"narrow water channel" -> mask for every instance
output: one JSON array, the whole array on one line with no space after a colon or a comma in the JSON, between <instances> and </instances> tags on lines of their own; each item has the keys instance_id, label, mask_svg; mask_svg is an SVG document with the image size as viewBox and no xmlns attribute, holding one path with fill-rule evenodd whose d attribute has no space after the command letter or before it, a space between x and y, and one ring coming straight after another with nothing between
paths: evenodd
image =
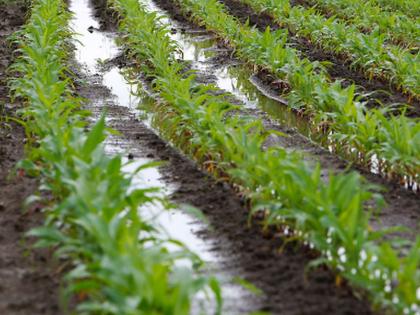
<instances>
[{"instance_id":1,"label":"narrow water channel","mask_svg":"<svg viewBox=\"0 0 420 315\"><path fill-rule=\"evenodd\" d=\"M94 14L88 0L72 0L69 8L74 14L72 25L73 30L77 33L75 44L75 58L80 68L86 84L94 89L103 86L111 92L109 95L100 93L89 99L87 107L93 112L92 122L98 119L106 107L107 109L107 126L114 128L113 123L117 124L138 117L139 113L137 109L142 101L141 97L137 97L135 87L126 80L120 69L114 66L105 71L101 71L101 65L104 61L114 58L120 53L115 41L116 35L113 33L100 31L98 21L93 18ZM159 203L138 211L142 211L142 216L154 220L166 237L180 241L205 261L207 271L219 278L222 285L225 307L229 314L244 314L240 311L245 308L248 312L258 307L256 300L251 293L231 280L237 276L237 272L230 274L220 267L221 260L232 259L214 249L211 239L198 237L200 232L207 228L204 223L184 211L185 207L180 206L167 210ZM146 157L147 148L143 148L137 144L121 137L112 135L106 140L106 152L111 155L119 154L127 157L123 160L127 163L123 169L129 174L134 174L138 166L157 160ZM177 188L178 183L164 179L158 166L140 171L135 174L132 189L139 188L159 188L159 195L168 199ZM193 313L197 315L203 306L209 311L213 308L212 301L208 301L202 296L198 296L194 302ZM247 306L250 302L245 301L252 301L252 305Z\"/></svg>"},{"instance_id":2,"label":"narrow water channel","mask_svg":"<svg viewBox=\"0 0 420 315\"><path fill-rule=\"evenodd\" d=\"M287 101L269 91L248 66L235 61L230 64L216 64L211 58L220 50L217 46L217 40L212 34L203 30L199 31L186 25L180 23L169 17L168 13L157 6L153 0L139 0L150 12L154 12L161 17L161 22L170 25L173 32L170 33L171 38L179 45L181 52L178 57L187 61L191 62L192 68L205 74L212 74L215 83L220 89L230 93L242 103L244 109L260 110L276 120L283 127L295 130L311 142L320 145L333 154L337 154L345 159L355 154L344 151L337 147L331 133L327 134L316 131L317 127L312 125L308 119L299 115L287 106ZM377 156L371 157L370 166L365 166L371 173L387 178L393 175L384 173L379 166ZM418 191L419 187L417 183L406 176L401 179L401 186L409 190Z\"/></svg>"},{"instance_id":3,"label":"narrow water channel","mask_svg":"<svg viewBox=\"0 0 420 315\"><path fill-rule=\"evenodd\" d=\"M154 12L161 18L161 22L170 25L173 30L178 30L169 34L174 41L180 46L180 53L177 57L191 63L193 69L197 70L206 74L211 74L215 81L214 83L222 90L230 93L238 100L243 103L243 107L247 109L260 109L277 119L282 125L290 128L294 128L301 134L309 138L314 136L310 130L310 126L307 120L297 115L285 106L282 106L274 96L269 97L263 93L264 89L256 80L250 80L253 74L250 68L241 63L221 64L216 64L212 59L221 49L217 47L217 39L211 34L207 32L188 28L184 25L180 25L168 16L166 12L160 8L152 0L139 0L149 12Z\"/></svg>"},{"instance_id":4,"label":"narrow water channel","mask_svg":"<svg viewBox=\"0 0 420 315\"><path fill-rule=\"evenodd\" d=\"M113 34L96 31L91 32L92 27L98 29L98 23L92 17L92 10L89 6L88 0L73 0L70 10L75 13L75 17L73 25L74 30L79 34L77 38L76 59L79 64L83 66L84 70L89 75L98 73L98 63L102 60L114 58L118 54L119 50L114 41L115 37ZM158 222L168 234L168 236L183 242L192 250L198 253L207 260L214 260L205 243L194 235L191 225L193 221L192 218L180 211L176 211L166 212L158 203L155 209L149 208L150 214L156 218ZM102 84L113 92L110 100L101 100L105 103L114 103L118 106L131 108L134 112L140 100L131 93L132 86L126 82L119 69L115 67L106 72L103 76L102 80ZM163 182L158 167L153 167L144 170L135 175L132 188L159 188L163 196L169 196L174 190L174 188ZM108 154L119 154L126 155L127 151L132 145L122 140L116 141L115 137L109 137L106 143L106 150ZM125 159L126 165L124 170L128 173L134 173L139 166L153 161L152 159L140 158L131 160ZM136 151L141 151L143 148L135 148ZM107 116L108 120L117 118ZM133 147L129 153L133 154ZM99 119L95 115L93 119ZM174 223L177 228L173 229ZM124 118L120 116L116 119Z\"/></svg>"}]
</instances>

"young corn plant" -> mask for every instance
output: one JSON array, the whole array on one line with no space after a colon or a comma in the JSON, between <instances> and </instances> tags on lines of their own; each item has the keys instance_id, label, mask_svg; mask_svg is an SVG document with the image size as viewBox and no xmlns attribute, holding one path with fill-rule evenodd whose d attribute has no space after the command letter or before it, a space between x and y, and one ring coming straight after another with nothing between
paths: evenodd
<instances>
[{"instance_id":1,"label":"young corn plant","mask_svg":"<svg viewBox=\"0 0 420 315\"><path fill-rule=\"evenodd\" d=\"M409 49L404 49L388 43L390 38L386 34L374 32L367 34L361 33L355 25L350 25L333 17L327 19L313 8L307 9L301 6L291 6L290 0L242 0L257 11L267 12L281 25L287 28L296 34L308 38L311 42L315 43L323 49L338 55L351 62L352 66L363 70L369 78L375 77L388 80L405 92L417 97L420 93L419 61L419 54L413 55Z\"/></svg>"},{"instance_id":2,"label":"young corn plant","mask_svg":"<svg viewBox=\"0 0 420 315\"><path fill-rule=\"evenodd\" d=\"M418 15L410 17L411 9L409 14L385 10L376 4L375 1L329 0L322 0L318 1L309 1L323 12L328 12L355 25L364 32L377 32L385 34L393 39L395 43L411 48L415 51L418 50L418 45L420 36ZM412 9L420 8L417 3Z\"/></svg>"},{"instance_id":3,"label":"young corn plant","mask_svg":"<svg viewBox=\"0 0 420 315\"><path fill-rule=\"evenodd\" d=\"M197 293L211 294L215 297L216 313L220 315L222 302L220 287L215 278L199 274L198 268L202 265L202 261L181 243L165 237L155 222L148 219L145 212L152 204L160 203L165 207L170 206L166 200L158 196L155 188L133 189L132 176L123 171L124 164L120 155L110 157L105 153L104 142L108 134L103 117L86 133L88 127L84 119L86 112L81 111L82 99L73 96L72 84L66 66L69 57L68 48L72 33L68 26L70 15L61 0L36 0L32 8L32 14L26 25L13 39L20 48L20 55L10 70L20 75L9 83L15 97L19 97L27 105L19 112L32 139L32 146L28 148L28 157L19 164L27 173L40 176L42 181L41 188L53 197L45 209L46 221L44 226L31 230L28 234L38 238L37 246L55 247L57 255L71 263L72 269L65 277L66 283L65 296L69 298L77 295L80 299L75 307L78 314L190 314L192 300ZM153 163L140 166L137 171L153 166ZM41 198L34 196L31 200Z\"/></svg>"},{"instance_id":4,"label":"young corn plant","mask_svg":"<svg viewBox=\"0 0 420 315\"><path fill-rule=\"evenodd\" d=\"M407 15L408 16L416 18L420 15L420 5L417 1L413 0L407 0L403 1L397 0L375 0L371 2L373 3L387 11L397 11Z\"/></svg>"},{"instance_id":5,"label":"young corn plant","mask_svg":"<svg viewBox=\"0 0 420 315\"><path fill-rule=\"evenodd\" d=\"M306 109L307 113L318 118L322 118L322 130L338 135L332 138L338 138L349 141L347 151L352 152L356 149L361 153L346 155L367 167L371 164L369 157L377 156L379 160L386 160L381 156L383 152L376 144L386 140L380 117L376 114L372 114L361 100L363 95L356 95L354 84L344 88L339 81L331 82L323 64L300 58L298 52L285 44L287 35L284 31L271 32L268 28L264 33L240 23L234 18L226 13L222 4L215 0L208 1L200 0L175 0L185 12L196 21L229 41L241 58L251 63L269 71L282 79L286 79L290 86L287 97L290 106L295 109ZM409 174L419 173L413 160L418 160L418 156L412 156L412 160L399 158L397 163L402 163L396 169L399 173L398 177L402 179ZM413 137L417 137L418 131L414 126L419 122L405 117L412 131ZM369 128L374 128L368 133L360 133L357 126L366 122L369 121ZM342 124L334 123L335 120L345 120L349 117L351 124ZM395 142L390 145L397 151L401 150L403 146L395 145ZM400 151L399 155L406 154ZM397 123L391 120L391 124Z\"/></svg>"},{"instance_id":6,"label":"young corn plant","mask_svg":"<svg viewBox=\"0 0 420 315\"><path fill-rule=\"evenodd\" d=\"M112 6L120 16L120 30L124 35L125 43L130 46L131 57L141 64L142 71L146 71L152 88L160 97L158 103L148 107L154 116L155 126L173 143L205 165L213 165L217 174L227 175L251 201L254 211L263 210L267 213L266 225L288 225L294 229L295 237L308 243L322 254L322 261L336 270L356 285L368 291L378 304L394 310L398 313L414 314L420 300L413 288L419 288L419 260L415 254L419 247L418 243L414 244L410 254L401 258L390 242L383 241L384 231L373 231L369 226L369 213L379 211L383 202L381 196L371 191L375 189L356 173L332 175L325 179L318 164L313 168L308 166L300 153L287 151L279 147L272 147L266 150L261 149L268 135L275 136L265 130L261 121L252 121L227 113L235 108L227 102L225 96L211 91L217 88L199 84L194 81L194 75L183 71L184 64L175 58L177 47L169 38L169 28L159 22L155 14L147 12L143 5L135 0L113 0ZM209 19L218 21L220 13L217 6L209 9L213 16L208 15ZM390 267L386 261L387 251L398 260ZM169 45L164 59L159 56L160 44ZM366 212L365 203L373 198L375 206ZM201 4L196 6L188 6L197 13L205 7ZM241 30L227 27L223 32L233 34ZM387 285L389 278L394 283L389 292Z\"/></svg>"}]
</instances>

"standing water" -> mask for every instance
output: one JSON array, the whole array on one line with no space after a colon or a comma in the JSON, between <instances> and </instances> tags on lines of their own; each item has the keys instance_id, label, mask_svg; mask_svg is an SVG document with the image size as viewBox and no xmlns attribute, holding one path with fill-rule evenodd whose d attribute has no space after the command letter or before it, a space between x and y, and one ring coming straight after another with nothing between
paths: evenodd
<instances>
[{"instance_id":1,"label":"standing water","mask_svg":"<svg viewBox=\"0 0 420 315\"><path fill-rule=\"evenodd\" d=\"M78 35L76 45L76 60L83 68L86 75L95 75L99 74L99 68L98 64L102 61L116 57L119 52L119 50L114 41L115 34L98 31L99 25L92 17L92 9L90 8L88 0L73 0L70 9L75 13L72 27ZM182 241L191 249L210 259L212 255L205 249L206 245L195 236L191 229L192 218L184 214L180 211L169 213L157 205L157 208L152 210L153 215L159 217L159 222L168 232L169 236ZM110 100L106 100L103 104L110 103L114 103L118 106L127 107L134 110L138 105L139 99L131 94L132 86L126 82L118 68L114 67L105 72L102 77L102 84L112 91L112 95ZM135 175L133 182L133 188L160 188L162 194L168 196L174 191L174 188L161 181L161 175L157 167L152 167L144 170ZM116 138L110 136L105 148L108 154L124 154L132 144L119 140L118 144L111 141ZM125 168L126 173L133 173L140 165L152 162L151 159L142 158L131 161ZM176 224L177 228L174 230L172 224ZM98 103L98 100L92 100L93 102ZM141 148L135 148L136 150L141 151ZM116 117L108 117L108 119L112 119Z\"/></svg>"},{"instance_id":2,"label":"standing water","mask_svg":"<svg viewBox=\"0 0 420 315\"><path fill-rule=\"evenodd\" d=\"M73 29L77 34L75 44L75 58L81 69L82 76L86 78L87 84L93 88L99 85L106 87L112 95L95 95L89 98L88 108L93 112L93 121L97 120L105 108L107 109L107 123L113 128L112 122L123 123L139 113L136 109L142 100L134 95L136 91L133 85L128 82L117 67L113 66L105 71L100 71L100 65L107 60L115 58L120 52L115 42L116 34L99 30L99 23L93 17L93 12L88 0L72 0L69 8L74 14L72 24ZM156 204L140 210L143 216L155 221L168 238L179 240L188 248L197 254L206 262L207 268L221 281L225 303L229 308L229 314L241 314L235 308L243 309L244 305L249 304L243 301L251 301L255 304L255 298L251 298L249 293L241 287L230 282L234 275L227 274L219 268L220 261L226 259L222 254L212 250L212 242L198 237L197 233L205 229L204 224L178 208L167 210L160 204ZM164 182L158 166L142 170L134 175L132 189L139 188L159 188L159 196L168 197L177 189L177 182ZM118 154L127 155L128 150L132 156L144 156L147 149L132 141L114 135L107 138L106 150L109 155ZM154 162L149 158L144 157L140 158L125 159L126 164L124 170L129 174L134 174L137 168L145 163ZM198 297L196 303L203 303L202 298ZM241 307L236 306L240 300ZM194 59L198 56L189 56Z\"/></svg>"},{"instance_id":3,"label":"standing water","mask_svg":"<svg viewBox=\"0 0 420 315\"><path fill-rule=\"evenodd\" d=\"M354 154L348 152L339 145L331 132L327 134L320 130L306 118L291 110L287 105L287 101L280 96L273 93L254 73L248 66L236 61L229 63L215 61L211 59L220 49L217 45L217 40L210 32L179 23L169 17L168 13L157 6L153 0L139 0L149 12L154 12L161 17L161 22L170 26L172 31L170 35L180 48L180 52L177 57L191 62L193 69L205 74L212 74L215 83L220 89L232 94L241 102L244 109L259 110L276 119L281 126L291 130L295 130L304 137L326 149L331 153L339 155L345 159L355 159L362 163L362 157L354 158ZM369 165L365 165L367 171L391 179L393 174L381 169L376 156L371 159ZM403 176L401 182L403 187L409 190L418 191L420 187L414 179Z\"/></svg>"}]
</instances>

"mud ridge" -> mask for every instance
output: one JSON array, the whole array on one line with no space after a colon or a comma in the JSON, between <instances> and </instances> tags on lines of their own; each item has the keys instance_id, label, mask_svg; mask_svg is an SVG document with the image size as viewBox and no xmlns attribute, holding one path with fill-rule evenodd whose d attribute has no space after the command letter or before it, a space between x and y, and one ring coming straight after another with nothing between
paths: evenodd
<instances>
[{"instance_id":1,"label":"mud ridge","mask_svg":"<svg viewBox=\"0 0 420 315\"><path fill-rule=\"evenodd\" d=\"M339 314L371 314L367 301L355 299L348 287L335 288L333 284L335 276L329 271L321 269L309 275L305 280L304 269L314 254L307 249L296 244L288 246L281 254L278 250L283 241L272 233L262 234L257 221L251 226L247 226L248 212L245 201L238 197L229 185L216 181L211 177L199 170L196 165L159 138L134 118L128 123L126 119L122 122L115 121L113 127L121 131L126 138L136 141L143 147L150 148L144 153L148 157L157 158L168 162L163 170L169 181L175 181L181 184L173 197L176 202L189 203L203 210L214 227L213 231L204 231L199 235L217 240L215 249L224 250L235 259L225 264L227 269L240 270L247 280L251 281L263 290L266 295L264 307L260 310L270 311L274 314ZM407 214L399 212L399 207L406 198L408 199L409 226L415 226L415 212L419 205L417 197L412 194L397 187L389 188L393 191L389 200L397 199L381 216L386 216L390 225L394 224ZM323 150L312 145L313 150L321 152L321 156L329 157L322 164L335 163L342 163L342 169L346 164L332 157ZM308 146L308 141L299 136L297 142L291 145L294 149L300 141L302 146ZM231 62L226 57L214 58L219 62ZM171 16L179 16L182 22L188 22L179 12ZM168 4L168 10L174 11L170 1L162 0ZM319 291L318 285L332 284ZM204 82L208 82L210 75L205 78L199 76ZM350 301L350 309L342 299ZM393 212L397 212L397 218L392 218ZM185 32L185 27L181 29L175 30ZM121 62L117 60L117 64L127 64ZM229 240L229 244L224 240Z\"/></svg>"},{"instance_id":2,"label":"mud ridge","mask_svg":"<svg viewBox=\"0 0 420 315\"><path fill-rule=\"evenodd\" d=\"M411 105L406 115L410 117L420 117L420 100L411 100L396 89L392 88L390 83L376 79L368 80L361 71L352 70L350 62L342 59L335 54L324 51L312 43L307 38L296 36L296 34L289 29L289 34L288 41L290 45L300 51L303 57L307 57L311 61L327 61L333 64L327 68L329 76L334 80L343 80L343 86L353 83L357 85L359 92L364 93L375 93L368 98L370 107L376 107L402 103ZM272 31L281 28L279 24L267 13L256 13L252 8L238 0L218 0L226 6L228 13L236 17L243 23L249 20L251 26L257 27L260 31L264 31L269 26ZM379 105L376 100L380 101Z\"/></svg>"},{"instance_id":3,"label":"mud ridge","mask_svg":"<svg viewBox=\"0 0 420 315\"><path fill-rule=\"evenodd\" d=\"M129 153L132 158L146 157L166 162L161 168L165 182L176 183L177 187L171 198L177 204L187 203L199 208L208 218L212 229L204 229L198 232L199 237L209 240L212 244L212 251L221 252L229 258L223 260L221 272L234 273L253 283L264 292L263 300L257 302L260 306L256 309L249 305L249 301L231 300L225 314L246 314L252 311L266 311L276 314L288 315L295 314L347 314L373 314L367 301L355 297L352 290L345 284L340 287L335 287L335 275L327 269L319 268L306 274L305 269L309 261L315 257L312 251L297 244L288 244L281 253L278 249L284 244L280 237L269 231L263 235L261 227L256 220L253 225L248 225L249 210L246 201L238 196L231 186L225 183L216 181L213 177L200 170L197 165L163 140L132 114L128 108L107 102L104 106L88 107L96 116L106 108L109 117L114 118L109 121L111 127L121 132L119 143L132 143L133 147ZM100 84L100 78L97 76L83 81L89 82L87 86L79 86L78 94L96 103L110 92Z\"/></svg>"},{"instance_id":4,"label":"mud ridge","mask_svg":"<svg viewBox=\"0 0 420 315\"><path fill-rule=\"evenodd\" d=\"M0 314L15 315L56 315L61 313L59 309L59 274L55 272L57 265L48 251L35 249L31 246L35 240L25 238L25 233L32 228L43 225L44 216L41 211L42 205L34 205L27 212L23 212L23 200L37 191L38 181L23 174L14 177L14 165L24 157L25 132L21 126L6 120L6 117L13 117L15 110L21 105L17 102L12 104L8 96L9 92L6 83L6 70L13 60L14 48L9 45L6 38L18 29L25 21L25 16L27 9L21 1L5 3L0 5L0 31L0 140L0 264Z\"/></svg>"},{"instance_id":5,"label":"mud ridge","mask_svg":"<svg viewBox=\"0 0 420 315\"><path fill-rule=\"evenodd\" d=\"M398 225L406 226L410 231L400 235L406 237L412 240L415 239L419 226L420 214L420 198L417 194L404 188L398 183L384 178L356 165L351 164L351 169L357 171L361 174L370 182L378 185L384 188L383 194L387 205L379 214L371 219L372 225L377 228L384 227L392 227ZM279 145L290 150L298 150L304 152L309 164L319 160L324 176L328 177L328 171L331 170L336 173L347 171L349 167L349 162L328 151L300 134L295 128L291 128L282 125L268 114L259 109L242 109L240 114L250 116L254 116L258 119L262 119L266 128L279 131L285 133L289 137L283 137L271 138L267 145L270 146ZM181 31L185 31L188 27L197 29L201 29L189 21L188 16L183 15L181 9L177 6L173 0L154 0L155 3L176 21L180 23ZM237 61L232 60L232 53L222 52L212 59L214 70L223 65L237 64ZM208 74L197 72L197 80L202 83L214 83Z\"/></svg>"}]
</instances>

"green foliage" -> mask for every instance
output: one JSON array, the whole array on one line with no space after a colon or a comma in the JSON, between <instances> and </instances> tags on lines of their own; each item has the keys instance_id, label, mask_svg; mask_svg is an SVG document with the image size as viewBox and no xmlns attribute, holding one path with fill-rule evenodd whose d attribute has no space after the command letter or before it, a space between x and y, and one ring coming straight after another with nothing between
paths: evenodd
<instances>
[{"instance_id":1,"label":"green foliage","mask_svg":"<svg viewBox=\"0 0 420 315\"><path fill-rule=\"evenodd\" d=\"M219 314L222 302L219 284L214 278L201 275L196 269L203 263L181 243L166 239L153 223L144 219L144 210L155 203L169 204L156 195L156 189L132 189L132 175L124 174L121 156L108 157L105 153L103 143L107 136L104 116L86 133L85 112L80 110L82 100L73 96L71 81L65 66L68 56L68 44L72 34L68 26L70 15L61 0L36 0L33 5L32 14L27 24L14 38L21 55L10 69L22 74L9 82L14 96L23 99L27 106L20 111L27 133L31 138L27 159L19 163L28 173L41 175L42 189L50 192L55 201L46 208L46 222L44 226L31 230L28 234L38 238L38 246L54 247L58 256L72 262L73 268L66 276L67 286L64 294L69 298L76 295L82 298L77 305L77 314L157 314L190 314L192 297L199 292L215 295ZM142 168L152 167L146 163Z\"/></svg>"},{"instance_id":2,"label":"green foliage","mask_svg":"<svg viewBox=\"0 0 420 315\"><path fill-rule=\"evenodd\" d=\"M414 54L408 49L401 48L389 43L390 38L384 33L373 32L365 34L359 31L357 25L349 24L339 20L334 17L328 18L319 13L313 8L307 9L301 6L291 6L290 0L242 0L256 10L269 12L279 23L300 36L304 36L324 50L343 56L351 62L352 66L364 70L367 76L387 80L393 83L402 90L416 96L420 95L420 54Z\"/></svg>"},{"instance_id":3,"label":"green foliage","mask_svg":"<svg viewBox=\"0 0 420 315\"><path fill-rule=\"evenodd\" d=\"M412 0L369 0L365 1L357 0L318 0L309 2L313 5L348 21L358 26L362 30L368 32L374 32L385 35L393 39L397 42L409 47L418 48L418 44L420 39L419 18L420 6L418 1ZM391 9L386 10L378 4L382 5L386 2L394 2L394 6L400 6L400 8L405 8L403 12L396 12Z\"/></svg>"},{"instance_id":4,"label":"green foliage","mask_svg":"<svg viewBox=\"0 0 420 315\"><path fill-rule=\"evenodd\" d=\"M387 118L387 110L368 110L365 102L361 101L363 95L356 95L355 86L342 87L339 81L331 82L323 64L300 57L298 52L286 44L287 32L280 30L273 32L268 28L264 33L242 24L225 12L223 4L215 0L206 1L202 0L176 0L192 18L229 41L238 55L250 63L269 70L278 77L287 81L290 86L290 91L287 96L289 102L289 106L295 109L303 109L314 118L314 124L322 127L321 131L326 130L331 134L331 140L336 140L333 145L346 148L348 157L363 163L369 168L373 155L378 159L383 171L387 171L402 178L408 178L410 182L419 182L420 170L419 166L420 156L413 151L406 150L400 142L403 137L410 137L403 142L415 143L419 136L418 127L420 123L418 119L412 119L401 115L398 122L394 120L390 121L394 132L390 133L386 131L387 127L382 124ZM411 131L406 132L398 127L399 123L407 126ZM386 149L388 154L384 155L383 142L392 149ZM391 158L389 155L392 151L396 156Z\"/></svg>"},{"instance_id":5,"label":"green foliage","mask_svg":"<svg viewBox=\"0 0 420 315\"><path fill-rule=\"evenodd\" d=\"M183 71L185 65L175 58L176 45L168 35L169 29L158 21L155 14L147 12L144 7L135 0L112 0L113 8L120 14L120 28L132 58L136 58L152 83L153 90L160 95L160 101L149 108L153 115L154 124L166 138L199 161L210 170L222 176L228 174L230 178L251 200L254 211L263 210L267 213L266 224L280 225L287 230L293 228L293 238L300 239L323 254L322 261L334 268L356 285L366 289L377 303L395 310L412 314L411 308L419 304L414 288L419 287L420 279L419 267L420 261L415 254L420 248L418 242L414 245L410 254L401 259L391 244L383 240L384 231L372 231L369 225L369 212L378 212L383 204L382 196L372 192L378 188L368 184L356 173L334 175L329 173L327 180L317 164L314 169L307 165L300 153L287 151L280 147L273 147L263 151L262 146L268 136L278 136L265 130L261 121L251 121L228 113L236 107L226 102L225 96L213 92L217 87L200 85L194 81L194 75ZM181 4L200 21L223 36L234 36L242 41L252 43L258 50L260 42L272 42L270 31L260 35L255 30L243 27L225 15L217 1L186 0ZM347 95L340 103L342 112L353 112L345 107L349 103ZM375 205L367 213L364 206L373 199ZM350 88L346 91L352 98L354 91ZM282 39L281 33L275 33L276 38ZM395 285L388 290L389 280ZM261 54L254 51L255 58L259 58ZM393 257L391 264L387 257Z\"/></svg>"},{"instance_id":6,"label":"green foliage","mask_svg":"<svg viewBox=\"0 0 420 315\"><path fill-rule=\"evenodd\" d=\"M397 0L373 0L371 4L376 5L385 10L390 11L397 11L405 14L411 17L416 17L420 16L420 4L418 1L414 0L403 0L405 1Z\"/></svg>"}]
</instances>

